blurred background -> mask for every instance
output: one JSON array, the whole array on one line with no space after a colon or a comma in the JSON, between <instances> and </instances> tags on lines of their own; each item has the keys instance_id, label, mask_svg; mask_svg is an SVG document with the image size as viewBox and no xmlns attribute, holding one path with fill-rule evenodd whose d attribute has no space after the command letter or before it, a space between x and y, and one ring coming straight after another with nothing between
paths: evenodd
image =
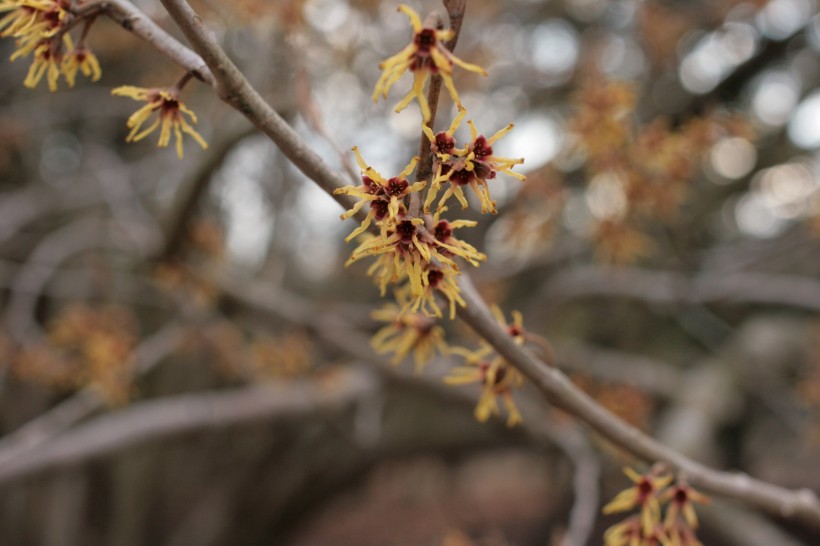
<instances>
[{"instance_id":1,"label":"blurred background","mask_svg":"<svg viewBox=\"0 0 820 546\"><path fill-rule=\"evenodd\" d=\"M118 85L171 86L182 71L140 40L104 17L95 23L88 42L102 63L102 80L52 92L23 88L27 60L0 65L0 545L368 545L505 546L602 544L603 531L622 517L600 515L600 507L629 484L620 467L636 463L524 388L515 394L526 423L509 430L499 418L482 425L472 417L479 390L441 383L455 360L439 357L417 376L410 361L392 368L369 348L369 337L382 326L369 316L382 303L362 264L344 268L353 221L341 222L339 206L297 171L269 141L201 84L189 82L181 98L197 114L207 151L187 140L184 159L154 146L156 135L127 145L125 121L138 104L109 94ZM552 340L558 366L608 409L684 453L719 468L738 469L782 486L820 490L820 108L820 17L816 1L515 0L469 3L456 54L489 70L489 78L456 71L460 96L480 132L490 135L512 121L516 128L495 145L497 155L525 158L523 183L503 175L490 183L499 215L461 214L480 223L463 236L490 256L472 276L487 300L523 313L527 329ZM415 104L395 115L391 108L411 85L407 75L384 102L370 101L380 62L406 45L411 30L394 2L374 0L202 0L192 3L251 82L331 166L352 172L352 145L385 177L397 175L419 146L419 114ZM716 499L699 513L706 545L766 546L820 543L812 530ZM442 320L449 344L474 348L477 339L462 324ZM176 28L156 0L133 3L176 36ZM443 96L437 126L448 127L455 107ZM408 2L422 14L444 9L436 1ZM12 39L0 41L4 60L15 50Z\"/></svg>"}]
</instances>

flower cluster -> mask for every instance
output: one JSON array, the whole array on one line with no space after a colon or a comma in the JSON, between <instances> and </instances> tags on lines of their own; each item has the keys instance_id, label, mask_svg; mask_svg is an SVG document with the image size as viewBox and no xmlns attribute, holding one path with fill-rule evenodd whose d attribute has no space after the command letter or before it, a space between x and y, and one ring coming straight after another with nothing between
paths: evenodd
<instances>
[{"instance_id":1,"label":"flower cluster","mask_svg":"<svg viewBox=\"0 0 820 546\"><path fill-rule=\"evenodd\" d=\"M674 476L659 465L656 465L645 474L639 474L630 468L625 468L624 472L634 484L621 492L602 509L605 515L639 508L641 512L609 528L604 535L605 546L702 546L695 533L698 526L698 520L692 502L703 504L710 502L707 497L693 489L684 481L679 479L673 486Z\"/></svg>"},{"instance_id":2,"label":"flower cluster","mask_svg":"<svg viewBox=\"0 0 820 546\"><path fill-rule=\"evenodd\" d=\"M470 186L480 201L482 213L497 213L496 204L491 198L487 181L495 178L497 173L501 172L523 181L527 177L512 170L512 166L524 163L524 158L508 158L495 155L491 146L514 127L511 123L488 138L478 132L472 120L468 120L472 140L463 148L457 148L454 134L467 111L460 106L459 113L448 130L434 134L430 128L425 125L423 129L431 144L431 149L435 155L434 162L434 177L423 208L428 212L443 183L449 182L449 186L439 201L437 207L441 208L449 197L454 195L465 210L468 206L462 187Z\"/></svg>"},{"instance_id":3,"label":"flower cluster","mask_svg":"<svg viewBox=\"0 0 820 546\"><path fill-rule=\"evenodd\" d=\"M95 82L99 80L102 74L100 64L96 56L86 44L86 38L97 16L105 11L105 3L84 3L71 0L0 0L0 38L14 38L17 47L11 56L11 61L33 55L33 61L23 82L26 87L35 88L44 77L51 91L57 91L61 75L70 88L74 86L79 73ZM196 115L179 100L179 91L190 78L190 74L186 74L174 88L148 89L130 86L123 86L113 90L113 94L132 98L147 103L128 119L127 126L131 131L127 137L128 142L140 140L155 130L160 129L159 146L164 147L170 143L172 131L176 139L176 150L179 157L183 155L182 136L186 133L203 148L208 148L205 140L190 124L196 122ZM78 43L74 44L70 32L82 22L83 26ZM158 112L158 118L146 128L142 127L153 112Z\"/></svg>"},{"instance_id":4,"label":"flower cluster","mask_svg":"<svg viewBox=\"0 0 820 546\"><path fill-rule=\"evenodd\" d=\"M675 127L667 119L657 118L643 125L635 117L638 95L634 86L628 82L612 81L596 78L584 86L576 97L576 111L569 127L586 162L587 177L590 182L587 196L595 223L591 231L591 238L600 257L608 261L623 263L634 261L651 253L653 249L652 239L647 235L655 221L667 222L674 219L687 197L691 180L697 172L705 155L717 140L726 136L741 136L750 141L754 137L748 124L737 117L723 113L714 113L690 119Z\"/></svg>"},{"instance_id":5,"label":"flower cluster","mask_svg":"<svg viewBox=\"0 0 820 546\"><path fill-rule=\"evenodd\" d=\"M47 336L43 344L22 350L14 363L13 370L18 377L65 390L77 389L89 386L99 392L110 405L126 403L131 395L134 355L137 337L135 318L127 309L110 306L94 307L78 304L66 308L48 325Z\"/></svg>"},{"instance_id":6,"label":"flower cluster","mask_svg":"<svg viewBox=\"0 0 820 546\"><path fill-rule=\"evenodd\" d=\"M342 215L342 220L357 214L365 204L369 202L370 210L359 227L347 237L347 241L365 232L374 220L379 229L378 235L367 235L352 253L345 265L349 265L365 257L377 257L367 272L376 280L383 296L389 284L404 284L411 296L406 308L413 313L418 310L441 317L440 307L433 301L437 292L450 301L451 317L455 312L455 303L462 303L454 277L460 272L455 258L460 257L475 267L487 257L471 245L455 237L453 230L476 225L474 221L460 220L452 222L442 219L440 215L420 217L412 216L405 197L424 188L427 184L423 181L412 184L405 178L415 167L418 158L414 158L398 176L387 179L365 163L358 150L354 148L362 173L362 185L339 188L335 193L352 195L361 199L352 208Z\"/></svg>"},{"instance_id":7,"label":"flower cluster","mask_svg":"<svg viewBox=\"0 0 820 546\"><path fill-rule=\"evenodd\" d=\"M393 353L392 364L396 364L412 353L417 372L421 371L426 363L438 352L444 355L450 351L444 339L444 329L435 324L435 319L422 313L405 311L404 306L390 303L372 313L372 319L388 323L377 331L371 340L372 347L379 354Z\"/></svg>"},{"instance_id":8,"label":"flower cluster","mask_svg":"<svg viewBox=\"0 0 820 546\"><path fill-rule=\"evenodd\" d=\"M393 286L397 302L374 313L374 319L388 323L375 334L371 342L376 352L393 354L392 362L397 363L412 354L418 371L435 353L448 354L450 350L444 340L444 330L434 322L448 309L450 319L455 318L457 307L465 305L458 282L461 261L477 267L487 256L455 234L460 230L478 225L474 220L444 218L448 199L453 195L465 209L469 205L463 188L469 185L480 203L482 213L496 213L496 204L491 198L488 183L501 172L524 181L524 176L511 170L525 160L494 155L493 144L513 128L511 123L488 138L479 132L472 121L468 121L471 139L460 147L456 144L455 133L468 113L459 99L452 76L454 65L486 76L484 69L461 60L452 54L446 42L455 37L455 31L438 29L429 24L422 24L420 17L407 5L397 8L409 17L413 30L412 43L379 65L383 72L376 85L373 100L386 95L406 70L414 74L413 88L398 104L397 112L417 98L422 113L421 138L430 142L429 151L422 157L413 157L398 175L388 178L367 164L357 148L353 150L362 175L360 185L339 188L334 192L357 198L355 204L342 215L342 219L357 217L361 224L348 235L346 241L361 237L346 266L365 258L375 258L367 271L385 296L388 286ZM500 412L496 398L502 397L507 408L510 426L520 422L521 416L512 400L511 390L523 382L522 375L494 352L488 344L475 351L457 348L451 351L466 358L466 365L455 369L446 382L452 384L481 382L483 393L475 415L481 422ZM446 131L436 133L431 129L433 111L424 93L424 84L432 76L440 76L459 112ZM406 178L419 167L414 183ZM516 314L515 328L521 328L521 316Z\"/></svg>"},{"instance_id":9,"label":"flower cluster","mask_svg":"<svg viewBox=\"0 0 820 546\"><path fill-rule=\"evenodd\" d=\"M50 91L57 91L60 76L63 75L70 88L74 86L78 71L96 82L101 76L101 69L98 59L84 43L88 25L76 47L71 38L69 31L79 19L72 11L72 3L68 0L0 0L0 13L7 13L0 20L0 37L10 37L16 40L16 49L11 56L11 61L33 55L33 60L24 82L25 87L35 88L45 75Z\"/></svg>"}]
</instances>

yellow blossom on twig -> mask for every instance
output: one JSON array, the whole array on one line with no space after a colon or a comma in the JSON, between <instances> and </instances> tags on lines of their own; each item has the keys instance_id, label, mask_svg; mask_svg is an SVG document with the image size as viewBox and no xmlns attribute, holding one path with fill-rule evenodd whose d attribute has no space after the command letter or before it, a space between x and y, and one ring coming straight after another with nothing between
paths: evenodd
<instances>
[{"instance_id":1,"label":"yellow blossom on twig","mask_svg":"<svg viewBox=\"0 0 820 546\"><path fill-rule=\"evenodd\" d=\"M429 265L426 272L427 279L422 293L414 295L411 301L405 306L405 310L414 313L420 311L426 315L431 316L442 317L442 312L436 300L436 295L441 295L448 301L449 309L449 319L454 320L456 312L456 303L464 308L466 304L460 294L460 288L456 279L459 273L450 268L445 268Z\"/></svg>"},{"instance_id":2,"label":"yellow blossom on twig","mask_svg":"<svg viewBox=\"0 0 820 546\"><path fill-rule=\"evenodd\" d=\"M206 141L191 125L185 118L186 115L193 124L197 122L196 115L179 100L179 93L176 89L146 88L131 86L122 86L112 90L112 95L128 97L138 101L144 101L148 103L130 116L127 122L127 127L132 130L126 138L127 142L136 142L158 129L160 130L159 147L167 147L170 142L172 130L174 132L177 155L183 158L183 133L189 134L204 150L208 147ZM154 112L158 113L157 119L146 128L141 128Z\"/></svg>"},{"instance_id":3,"label":"yellow blossom on twig","mask_svg":"<svg viewBox=\"0 0 820 546\"><path fill-rule=\"evenodd\" d=\"M414 32L412 42L395 55L385 60L379 65L383 72L376 85L373 97L374 103L381 96L386 97L391 86L399 80L406 70L413 73L414 81L412 88L398 104L395 111L402 111L415 97L418 101L424 121L428 122L432 114L424 91L424 84L431 74L440 76L448 90L453 101L457 104L461 103L452 78L453 66L457 65L467 70L487 76L487 72L483 68L463 61L451 53L443 43L453 38L453 30L440 30L424 26L418 14L407 5L401 4L397 10L408 16Z\"/></svg>"},{"instance_id":4,"label":"yellow blossom on twig","mask_svg":"<svg viewBox=\"0 0 820 546\"><path fill-rule=\"evenodd\" d=\"M401 304L390 303L370 314L373 319L389 323L380 329L371 339L371 345L378 354L393 353L392 364L398 364L412 352L417 372L421 371L425 363L432 359L437 350L440 354L447 354L449 349L444 339L444 330L439 326L435 324L435 319L420 313L412 313L404 312ZM397 297L400 301L406 298L397 293Z\"/></svg>"},{"instance_id":5,"label":"yellow blossom on twig","mask_svg":"<svg viewBox=\"0 0 820 546\"><path fill-rule=\"evenodd\" d=\"M488 345L475 351L471 351L458 347L451 348L451 352L465 358L467 365L454 368L449 376L445 377L444 382L450 385L458 385L474 383L480 383L482 387L482 393L474 412L476 419L480 422L486 422L490 416L500 414L497 398L502 397L508 415L507 426L512 427L523 421L522 417L514 402L511 392L513 388L523 385L523 377L520 372L500 357L490 358L492 351Z\"/></svg>"},{"instance_id":6,"label":"yellow blossom on twig","mask_svg":"<svg viewBox=\"0 0 820 546\"><path fill-rule=\"evenodd\" d=\"M374 169L366 164L356 146L353 150L362 173L362 184L358 186L347 186L334 190L333 194L344 194L351 195L360 199L352 208L341 215L343 220L351 217L358 213L366 203L370 203L370 210L360 226L346 237L345 241L348 242L366 230L374 219L378 222L397 217L404 198L411 193L422 190L426 185L424 181L411 184L405 179L414 169L419 157L413 157L405 168L398 176L386 179Z\"/></svg>"},{"instance_id":7,"label":"yellow blossom on twig","mask_svg":"<svg viewBox=\"0 0 820 546\"><path fill-rule=\"evenodd\" d=\"M656 467L648 473L641 475L629 467L622 469L633 483L633 486L621 492L603 508L603 514L610 514L630 510L637 507L641 509L641 523L643 531L647 535L651 533L656 524L660 524L661 516L661 510L658 498L661 491L672 482L673 476Z\"/></svg>"},{"instance_id":8,"label":"yellow blossom on twig","mask_svg":"<svg viewBox=\"0 0 820 546\"><path fill-rule=\"evenodd\" d=\"M523 375L503 358L495 353L493 347L482 340L479 348L473 351L458 347L451 349L452 353L464 357L466 365L454 368L449 376L444 379L445 383L452 385L468 384L477 382L482 385L482 394L475 410L475 418L481 422L487 421L491 415L500 415L497 398L501 397L506 408L508 416L507 424L510 428L523 421L512 396L512 390L523 385ZM517 344L523 344L525 340L525 331L523 325L523 317L519 311L513 311L513 323L507 323L500 308L493 306L492 311L495 318Z\"/></svg>"},{"instance_id":9,"label":"yellow blossom on twig","mask_svg":"<svg viewBox=\"0 0 820 546\"><path fill-rule=\"evenodd\" d=\"M101 76L101 69L99 61L95 55L86 46L78 46L77 48L69 52L63 56L61 64L61 69L69 86L73 87L75 83L77 71L81 72L85 77L90 77L92 82L98 81Z\"/></svg>"},{"instance_id":10,"label":"yellow blossom on twig","mask_svg":"<svg viewBox=\"0 0 820 546\"><path fill-rule=\"evenodd\" d=\"M441 208L450 196L454 195L464 209L468 204L462 188L469 185L479 199L483 213L490 212L496 214L495 202L491 198L487 181L495 178L499 172L503 173L523 181L527 177L512 170L513 166L524 163L524 158L508 158L495 155L492 146L500 138L512 130L513 124L508 125L488 138L478 132L473 122L468 121L471 133L471 141L462 149L457 148L453 135L467 111L460 107L459 113L447 131L435 134L425 125L423 129L431 144L431 149L435 155L434 164L435 174L424 204L424 210L428 212L444 182L449 182L449 186L439 201L437 208Z\"/></svg>"},{"instance_id":11,"label":"yellow blossom on twig","mask_svg":"<svg viewBox=\"0 0 820 546\"><path fill-rule=\"evenodd\" d=\"M23 83L25 87L31 88L35 88L45 74L49 89L52 93L57 90L59 77L61 73L60 68L60 62L62 58L62 54L54 48L52 42L46 40L39 43L34 50L34 60ZM64 38L68 38L67 34Z\"/></svg>"},{"instance_id":12,"label":"yellow blossom on twig","mask_svg":"<svg viewBox=\"0 0 820 546\"><path fill-rule=\"evenodd\" d=\"M0 20L0 37L13 37L27 42L32 39L36 40L53 36L59 32L68 14L66 10L69 3L65 0L3 0L0 4L0 12L10 12Z\"/></svg>"},{"instance_id":13,"label":"yellow blossom on twig","mask_svg":"<svg viewBox=\"0 0 820 546\"><path fill-rule=\"evenodd\" d=\"M23 83L26 87L35 88L45 75L49 88L52 92L57 90L59 77L63 74L69 86L73 88L78 70L95 82L101 77L101 69L98 60L84 44L85 35L91 23L87 23L79 44L76 50L68 32L76 18L68 11L72 4L66 0L5 0L0 3L0 12L9 11L0 21L0 37L13 37L16 41L16 48L10 58L11 62L34 53L34 60Z\"/></svg>"}]
</instances>

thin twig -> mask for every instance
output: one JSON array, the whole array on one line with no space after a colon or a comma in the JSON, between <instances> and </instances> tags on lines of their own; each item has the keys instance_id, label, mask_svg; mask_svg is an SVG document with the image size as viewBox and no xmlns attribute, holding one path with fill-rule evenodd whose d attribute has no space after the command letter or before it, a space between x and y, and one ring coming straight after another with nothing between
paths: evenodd
<instances>
[{"instance_id":1,"label":"thin twig","mask_svg":"<svg viewBox=\"0 0 820 546\"><path fill-rule=\"evenodd\" d=\"M124 28L152 45L160 52L204 82L212 86L216 84L210 70L201 57L186 47L165 31L127 0L105 0L105 13Z\"/></svg>"},{"instance_id":2,"label":"thin twig","mask_svg":"<svg viewBox=\"0 0 820 546\"><path fill-rule=\"evenodd\" d=\"M632 298L660 304L692 304L726 302L785 305L813 311L820 311L820 282L814 279L790 275L748 272L702 272L693 278L676 272L623 267L580 266L566 270L554 276L535 299L545 300L551 308L570 299L586 296L611 296Z\"/></svg>"}]
</instances>

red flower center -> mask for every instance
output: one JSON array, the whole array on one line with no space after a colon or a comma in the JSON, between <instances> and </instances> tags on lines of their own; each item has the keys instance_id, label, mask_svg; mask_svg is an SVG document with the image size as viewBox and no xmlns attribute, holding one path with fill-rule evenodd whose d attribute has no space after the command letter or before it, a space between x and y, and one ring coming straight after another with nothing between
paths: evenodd
<instances>
[{"instance_id":1,"label":"red flower center","mask_svg":"<svg viewBox=\"0 0 820 546\"><path fill-rule=\"evenodd\" d=\"M423 56L428 56L430 51L435 45L437 40L434 29L425 28L418 32L414 37L414 42L418 49L417 54Z\"/></svg>"},{"instance_id":2,"label":"red flower center","mask_svg":"<svg viewBox=\"0 0 820 546\"><path fill-rule=\"evenodd\" d=\"M406 220L399 223L396 227L396 231L401 238L401 242L405 244L412 244L412 238L416 231L416 227L410 220Z\"/></svg>"},{"instance_id":3,"label":"red flower center","mask_svg":"<svg viewBox=\"0 0 820 546\"><path fill-rule=\"evenodd\" d=\"M385 188L385 192L387 195L394 196L398 197L404 195L409 185L409 183L404 179L394 177L389 180Z\"/></svg>"},{"instance_id":4,"label":"red flower center","mask_svg":"<svg viewBox=\"0 0 820 546\"><path fill-rule=\"evenodd\" d=\"M434 235L437 240L444 242L452 236L452 230L449 226L449 223L445 220L437 223L434 229Z\"/></svg>"}]
</instances>

